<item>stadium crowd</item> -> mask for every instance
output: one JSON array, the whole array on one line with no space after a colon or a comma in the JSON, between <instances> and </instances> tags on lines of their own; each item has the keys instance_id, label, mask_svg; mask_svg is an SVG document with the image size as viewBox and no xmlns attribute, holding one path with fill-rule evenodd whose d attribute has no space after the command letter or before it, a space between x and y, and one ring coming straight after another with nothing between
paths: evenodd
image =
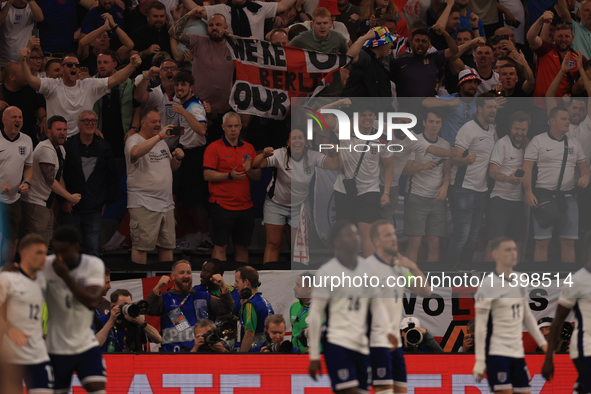
<instances>
[{"instance_id":1,"label":"stadium crowd","mask_svg":"<svg viewBox=\"0 0 591 394\"><path fill-rule=\"evenodd\" d=\"M101 303L86 302L95 309L95 339L104 352L139 351L149 342L161 343L164 351L221 353L230 351L291 352L306 351L309 335L306 331L312 291L298 278L290 317L274 314L272 304L261 295L258 272L248 265L237 270L233 287L222 280L228 245L232 243L235 261L247 263L256 218L250 183L261 179L261 168L273 168L262 211L266 234L264 263L278 261L286 229L293 243L316 171L337 171L334 193L336 220L355 224L355 228L333 228L331 246L346 259L358 254L379 260L386 249L386 227L393 222L399 195L404 195L404 234L409 237L401 266L414 275L423 275L416 262L424 240L427 262L472 263L481 227L485 224L485 260L499 263L501 246L513 239L519 257L528 226L535 242L533 261L546 262L552 238L559 239L561 263L587 259L576 251L575 242L591 229L590 179L591 145L591 0L364 0L355 5L347 0L215 1L97 0L6 0L0 10L0 118L0 205L2 218L2 261L14 261L16 252L51 240L57 223L77 228L85 255L101 256L100 234L105 209L121 191L120 180L125 178L133 263L146 264L148 252L156 249L159 261L172 262L176 241L175 222L182 215L189 215L202 234L200 249L211 250L211 257L203 266L200 285L193 286L191 264L183 260L174 263L170 277L164 276L143 303L134 303L128 290L117 290L106 300L110 273L106 272ZM235 112L230 103L235 68L228 42L234 35L331 55L347 55L348 63L333 74L331 83L319 93L314 109L354 111L355 138L336 141L339 118L325 114L327 129L307 141L304 120L279 120ZM397 341L406 351L442 351L416 318L402 320ZM387 139L378 120L386 101L391 109L416 115L418 121L411 131L399 128ZM217 337L227 322L236 335L229 343ZM451 212L453 231L444 256L441 247L448 235L447 210ZM161 316L161 332L142 319L141 315ZM292 342L285 345L286 317L292 322ZM474 351L473 335L466 335L462 351ZM410 330L420 333L420 345L409 344ZM51 246L66 244L63 229ZM359 249L346 241L359 233ZM544 334L551 321L539 321L540 332ZM537 331L535 339L544 350L546 342ZM319 150L321 144L333 144L327 152ZM395 153L380 146L403 148ZM426 288L413 290L428 297ZM400 125L412 120L400 115ZM171 282L172 290L160 291Z\"/></svg>"},{"instance_id":2,"label":"stadium crowd","mask_svg":"<svg viewBox=\"0 0 591 394\"><path fill-rule=\"evenodd\" d=\"M19 238L30 233L42 234L49 243L55 223L70 224L82 232L84 253L100 256L102 215L115 196L126 192L133 263L146 264L147 252L157 249L159 261L171 261L176 244L175 221L185 214L198 226L201 235L199 249L212 250L212 257L225 261L227 244L232 243L235 261L246 262L256 219L250 183L261 179L261 167L273 170L262 211L266 233L265 262L279 261L285 227L294 239L316 167L339 173L334 188L335 217L358 223L365 257L375 252L368 235L369 224L378 219L393 220L399 195L404 195L404 232L408 237L406 255L415 262L424 243L427 261L472 262L481 226L485 224L484 241L506 234L517 241L520 253L528 225L536 246L527 258L537 262L547 261L552 236L560 240L560 262L569 263L576 261L575 241L589 230L589 164L591 160L591 121L588 115L589 74L591 3L562 0L541 2L498 1L364 1L356 6L345 0L258 2L236 0L226 3L135 1L65 2L5 1L0 14L0 63L3 83L0 87L3 156L0 165L2 181L1 208L7 223L3 230L3 261L13 260ZM359 132L368 135L382 129L378 123L379 105L355 98L391 98L393 108L417 115L413 140L397 129L392 139L378 142L403 146L401 152L375 151L377 140L364 147L370 154L340 149L318 152L319 144L336 142L332 132L316 132L314 141L306 140L303 121L291 121L297 111L283 121L234 112L229 103L235 67L226 36L250 37L321 53L347 55L351 62L334 74L332 82L320 92L316 107L359 111ZM448 243L447 210L454 223ZM334 130L337 119L327 115L327 124ZM359 137L344 144L365 143ZM491 261L489 246L483 259Z\"/></svg>"}]
</instances>

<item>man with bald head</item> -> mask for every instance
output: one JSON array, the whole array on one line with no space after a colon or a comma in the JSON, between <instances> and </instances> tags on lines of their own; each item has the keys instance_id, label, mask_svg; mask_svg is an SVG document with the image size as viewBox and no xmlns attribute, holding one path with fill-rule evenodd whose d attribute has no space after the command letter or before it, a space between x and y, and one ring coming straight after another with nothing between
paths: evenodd
<instances>
[{"instance_id":1,"label":"man with bald head","mask_svg":"<svg viewBox=\"0 0 591 394\"><path fill-rule=\"evenodd\" d=\"M27 85L22 73L21 65L16 62L9 62L4 68L4 84L0 84L0 119L2 118L2 113L7 107L12 106L20 108L23 112L23 123L21 128L21 132L29 136L33 142L34 147L38 142L37 133L35 127L38 119L43 126L40 131L43 135L45 131L45 118L46 114L45 105L45 100L43 96L35 92L32 88ZM0 130L3 127L0 120Z\"/></svg>"},{"instance_id":2,"label":"man with bald head","mask_svg":"<svg viewBox=\"0 0 591 394\"><path fill-rule=\"evenodd\" d=\"M28 194L33 174L33 144L30 137L20 132L23 124L22 112L18 107L10 106L3 111L2 116L3 128L0 136L0 214L3 219L2 228L2 249L1 262L14 260L21 219L21 211L20 196Z\"/></svg>"},{"instance_id":3,"label":"man with bald head","mask_svg":"<svg viewBox=\"0 0 591 394\"><path fill-rule=\"evenodd\" d=\"M213 119L213 124L208 127L207 142L210 143L220 138L224 134L221 126L223 115L231 110L229 101L234 71L234 66L229 48L227 47L225 37L228 32L227 18L220 14L215 14L208 19L208 32L207 37L183 32L191 17L197 11L191 11L179 19L169 31L169 35L180 43L185 45L198 62L193 62L192 76L196 79L192 89L196 97L210 104L212 113L207 115Z\"/></svg>"}]
</instances>

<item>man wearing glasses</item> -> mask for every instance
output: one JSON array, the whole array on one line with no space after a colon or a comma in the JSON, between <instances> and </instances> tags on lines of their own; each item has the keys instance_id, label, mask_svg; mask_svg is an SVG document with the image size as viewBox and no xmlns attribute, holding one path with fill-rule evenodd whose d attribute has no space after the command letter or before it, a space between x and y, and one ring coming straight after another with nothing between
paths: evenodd
<instances>
[{"instance_id":1,"label":"man wearing glasses","mask_svg":"<svg viewBox=\"0 0 591 394\"><path fill-rule=\"evenodd\" d=\"M63 116L67 121L68 127L67 138L71 137L79 132L77 118L81 111L93 108L95 102L109 92L111 88L124 82L141 63L141 59L136 55L132 56L129 65L107 78L88 78L83 80L79 80L80 69L77 57L73 55L65 55L61 62L63 69L63 79L39 78L32 75L27 59L30 55L29 48L22 48L20 61L22 65L23 75L28 85L45 97L47 108L47 116L51 117L55 115Z\"/></svg>"},{"instance_id":2,"label":"man wearing glasses","mask_svg":"<svg viewBox=\"0 0 591 394\"><path fill-rule=\"evenodd\" d=\"M137 78L141 81L138 83L136 78L136 88L134 92L134 99L138 102L143 105L142 117L153 109L157 110L160 114L162 125L170 125L179 126L180 122L179 115L174 111L172 106L175 98L174 78L179 72L176 62L169 58L164 60L160 63L160 67L153 67L148 71L143 73L142 76ZM169 147L176 147L180 138L178 136L169 139L166 141ZM148 87L149 80L160 77L160 85L150 89Z\"/></svg>"},{"instance_id":3,"label":"man wearing glasses","mask_svg":"<svg viewBox=\"0 0 591 394\"><path fill-rule=\"evenodd\" d=\"M118 181L112 149L108 142L96 135L97 117L93 111L85 110L78 116L78 127L80 132L67 140L64 146L66 153L64 165L64 181L71 193L79 193L82 197L79 204L74 205L67 201L62 202L61 223L75 227L82 235L82 246L85 254L100 256L100 236L102 225L102 214L106 205L113 201L118 187Z\"/></svg>"}]
</instances>

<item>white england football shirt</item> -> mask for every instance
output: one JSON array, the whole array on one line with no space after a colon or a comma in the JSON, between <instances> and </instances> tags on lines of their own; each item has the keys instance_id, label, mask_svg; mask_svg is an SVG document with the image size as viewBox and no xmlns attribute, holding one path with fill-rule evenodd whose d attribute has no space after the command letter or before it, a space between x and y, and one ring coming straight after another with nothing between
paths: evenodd
<instances>
[{"instance_id":1,"label":"white england football shirt","mask_svg":"<svg viewBox=\"0 0 591 394\"><path fill-rule=\"evenodd\" d=\"M534 317L529 306L527 289L520 286L517 282L513 282L514 286L510 286L511 282L506 277L502 279L495 271L492 276L492 284L490 275L486 277L482 285L475 294L475 309L488 311L488 325L486 333L485 356L491 355L518 358L524 357L523 340L522 342L523 323L527 324L525 319L530 319L534 327L536 326ZM545 341L538 329L529 332L538 344ZM477 354L477 358L481 355Z\"/></svg>"},{"instance_id":2,"label":"white england football shirt","mask_svg":"<svg viewBox=\"0 0 591 394\"><path fill-rule=\"evenodd\" d=\"M22 181L24 166L33 166L33 145L30 137L26 134L20 133L11 142L3 130L0 134L0 183L7 183L11 190L6 194L0 194L0 201L5 204L11 204L19 199L18 189Z\"/></svg>"},{"instance_id":3,"label":"white england football shirt","mask_svg":"<svg viewBox=\"0 0 591 394\"><path fill-rule=\"evenodd\" d=\"M386 147L381 141L377 139L370 141L363 140L353 137L349 140L345 140L339 141L339 150L343 164L342 170L338 172L337 180L334 185L334 190L341 193L345 194L346 190L343 183L343 179L352 179L353 177L363 150L367 150L362 160L356 180L358 196L370 192L379 192L380 166L381 160L391 157L392 153L388 151ZM375 134L375 129L370 133ZM368 148L363 146L367 144ZM350 146L351 152L348 151ZM359 152L355 151L356 148Z\"/></svg>"},{"instance_id":4,"label":"white england football shirt","mask_svg":"<svg viewBox=\"0 0 591 394\"><path fill-rule=\"evenodd\" d=\"M392 152L394 159L394 173L391 187L398 186L399 179L406 163L412 155L414 153L417 157L420 156L427 155L426 150L430 145L425 141L420 139L417 135L413 133L417 140L412 140L407 136L403 139L399 139L395 137L390 141L387 144ZM385 174L383 166L380 164L380 185L384 186L385 180Z\"/></svg>"},{"instance_id":5,"label":"white england football shirt","mask_svg":"<svg viewBox=\"0 0 591 394\"><path fill-rule=\"evenodd\" d=\"M566 165L561 186L561 191L569 191L575 189L575 169L578 163L586 160L585 155L578 140L567 135L559 141L548 132L534 137L528 145L525 151L524 160L535 161L538 167L538 174L536 183L533 187L551 190L556 190L562 164L564 152L564 139L568 138L568 152Z\"/></svg>"},{"instance_id":6,"label":"white england football shirt","mask_svg":"<svg viewBox=\"0 0 591 394\"><path fill-rule=\"evenodd\" d=\"M408 268L397 265L391 266L382 261L375 253L366 259L366 263L370 265L373 273L380 279L380 283L378 287L384 305L386 309L390 329L398 341L398 347L402 347L403 343L400 333L400 324L402 316L404 293L404 287L398 287L397 284L406 284L406 280L398 279L400 277L404 277L410 272ZM389 348L392 346L385 335L372 335L370 339L370 347L385 347Z\"/></svg>"},{"instance_id":7,"label":"white england football shirt","mask_svg":"<svg viewBox=\"0 0 591 394\"><path fill-rule=\"evenodd\" d=\"M453 165L451 175L451 184L455 186L461 187L479 192L487 192L488 165L490 157L497 138L496 130L494 125L489 125L488 130L484 130L476 120L472 120L463 125L458 132L455 141L455 146L462 149L470 154L476 154L476 161L472 164L459 167Z\"/></svg>"},{"instance_id":8,"label":"white england football shirt","mask_svg":"<svg viewBox=\"0 0 591 394\"><path fill-rule=\"evenodd\" d=\"M508 134L496 142L489 162L500 167L500 172L508 177L518 169L522 169L525 149L524 147L518 148L514 145ZM513 201L523 201L522 184L516 185L506 182L495 181L495 185L491 193L491 197L499 197L506 200Z\"/></svg>"},{"instance_id":9,"label":"white england football shirt","mask_svg":"<svg viewBox=\"0 0 591 394\"><path fill-rule=\"evenodd\" d=\"M44 273L47 280L47 288L46 299L48 310L48 320L47 349L49 354L66 355L73 355L82 353L98 345L98 342L92 328L93 319L96 312L87 308L76 298L63 280L54 272L53 265L56 255L51 255L46 258ZM76 268L70 271L70 275L76 283L83 287L96 286L103 287L105 267L101 259L90 255L80 254L80 262Z\"/></svg>"},{"instance_id":10,"label":"white england football shirt","mask_svg":"<svg viewBox=\"0 0 591 394\"><path fill-rule=\"evenodd\" d=\"M291 157L287 158L288 154L286 148L274 150L274 155L267 158L267 167L274 167L276 170L273 175L272 179L267 188L267 193L272 195L271 201L284 206L296 207L303 203L308 195L311 180L315 172L316 167L322 167L326 156L323 154L315 151L307 150L306 157L303 157L299 160L295 160Z\"/></svg>"},{"instance_id":11,"label":"white england football shirt","mask_svg":"<svg viewBox=\"0 0 591 394\"><path fill-rule=\"evenodd\" d=\"M314 287L312 291L312 308L316 310L314 304L319 299L327 299L326 309L323 313L326 329L326 337L328 342L366 355L369 354L368 328L367 323L370 312L372 313L372 324L382 327L387 327L384 315L373 313L375 305L379 303L380 309L384 313L382 302L378 299L370 299L378 294L377 288L360 286L356 287L353 281L350 288L347 281L346 286L335 287L331 292L330 279L328 286ZM357 265L353 270L343 265L336 257L323 264L316 273L315 283L319 283L323 278L332 276L341 277L362 277L366 273L371 277L371 269L361 257L357 257ZM317 359L318 349L318 344L311 340L310 347L310 354L312 359Z\"/></svg>"},{"instance_id":12,"label":"white england football shirt","mask_svg":"<svg viewBox=\"0 0 591 394\"><path fill-rule=\"evenodd\" d=\"M405 192L428 198L436 198L439 188L443 185L444 169L444 163L441 164L429 170L420 171L409 177L407 184L407 191ZM418 153L409 157L409 160L414 160L413 165L420 165L432 161L439 161L444 158L436 156L426 153L422 155ZM439 136L436 141L430 141L425 138L424 133L417 137L422 142L447 150L451 149L450 143Z\"/></svg>"},{"instance_id":13,"label":"white england football shirt","mask_svg":"<svg viewBox=\"0 0 591 394\"><path fill-rule=\"evenodd\" d=\"M569 351L571 358L576 359L580 357L591 357L591 332L589 328L591 324L591 271L586 265L572 276L572 286L568 284L564 285L559 302L559 304L574 311L576 321L575 328L571 337Z\"/></svg>"},{"instance_id":14,"label":"white england football shirt","mask_svg":"<svg viewBox=\"0 0 591 394\"><path fill-rule=\"evenodd\" d=\"M206 137L198 134L191 128L184 116L178 114L180 126L184 127L184 135L181 135L179 141L185 149L191 149L196 147L206 145ZM197 97L193 96L182 105L189 112L194 119L207 125L206 113L202 102ZM179 100L175 98L175 102Z\"/></svg>"},{"instance_id":15,"label":"white england football shirt","mask_svg":"<svg viewBox=\"0 0 591 394\"><path fill-rule=\"evenodd\" d=\"M6 318L9 323L18 330L28 335L26 346L17 346L6 334L2 343L2 354L6 356L6 361L20 365L32 365L50 361L45 342L43 338L42 307L46 290L46 280L42 272L38 272L35 279L32 279L21 271L17 272L0 272L0 304L6 304Z\"/></svg>"},{"instance_id":16,"label":"white england football shirt","mask_svg":"<svg viewBox=\"0 0 591 394\"><path fill-rule=\"evenodd\" d=\"M20 49L26 47L31 36L34 25L30 4L26 3L24 7L17 7L13 4L9 6L8 12L3 24L0 27L0 67L4 67L7 63L19 61L20 53ZM0 8L7 7L7 2L3 1Z\"/></svg>"},{"instance_id":17,"label":"white england football shirt","mask_svg":"<svg viewBox=\"0 0 591 394\"><path fill-rule=\"evenodd\" d=\"M568 135L573 137L577 139L581 145L586 158L587 165L591 165L591 119L588 114L579 125L570 125Z\"/></svg>"}]
</instances>

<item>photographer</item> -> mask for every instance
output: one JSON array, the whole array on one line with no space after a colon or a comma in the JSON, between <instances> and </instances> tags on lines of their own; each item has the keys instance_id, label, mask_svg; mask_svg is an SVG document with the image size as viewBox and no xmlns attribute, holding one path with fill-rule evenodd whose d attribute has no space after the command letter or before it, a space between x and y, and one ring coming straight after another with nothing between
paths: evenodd
<instances>
[{"instance_id":1,"label":"photographer","mask_svg":"<svg viewBox=\"0 0 591 394\"><path fill-rule=\"evenodd\" d=\"M464 335L462 345L458 350L459 353L468 353L473 354L475 353L474 348L474 343L475 323L475 319L471 319L467 324L466 329L467 333Z\"/></svg>"},{"instance_id":2,"label":"photographer","mask_svg":"<svg viewBox=\"0 0 591 394\"><path fill-rule=\"evenodd\" d=\"M240 302L241 304L238 314L239 320L235 348L240 349L239 352L249 352L253 346L256 346L265 341L265 333L264 324L268 315L273 315L274 311L271 305L262 295L258 290L261 285L258 272L253 268L249 266L243 266L236 270L234 287L239 291L241 298Z\"/></svg>"},{"instance_id":3,"label":"photographer","mask_svg":"<svg viewBox=\"0 0 591 394\"><path fill-rule=\"evenodd\" d=\"M296 284L294 288L295 296L298 300L291 305L290 310L290 320L292 327L292 341L295 347L299 348L300 351L304 352L308 350L307 341L308 313L311 303L311 297L312 287L303 287L303 276L310 277L312 276L309 272L303 272L296 280ZM303 332L302 336L299 335Z\"/></svg>"},{"instance_id":4,"label":"photographer","mask_svg":"<svg viewBox=\"0 0 591 394\"><path fill-rule=\"evenodd\" d=\"M574 327L572 323L565 321L561 332L559 341L555 351L555 353L568 353L570 340ZM544 337L548 341L550 334L550 328L554 319L551 317L544 317L538 320L538 328L540 332ZM537 353L543 353L543 351L539 346L535 349Z\"/></svg>"},{"instance_id":5,"label":"photographer","mask_svg":"<svg viewBox=\"0 0 591 394\"><path fill-rule=\"evenodd\" d=\"M96 335L96 337L103 352L141 352L143 344L150 342L158 343L162 343L162 338L156 329L147 323L139 314L134 317L129 316L140 312L130 310L132 305L132 297L130 292L124 289L119 289L110 294L111 302L113 306L109 314L98 317L104 325ZM122 314L122 308L126 313Z\"/></svg>"},{"instance_id":6,"label":"photographer","mask_svg":"<svg viewBox=\"0 0 591 394\"><path fill-rule=\"evenodd\" d=\"M198 321L194 328L195 341L191 353L229 353L229 347L225 341L221 340L217 332L216 326L214 322L208 319L203 319Z\"/></svg>"},{"instance_id":7,"label":"photographer","mask_svg":"<svg viewBox=\"0 0 591 394\"><path fill-rule=\"evenodd\" d=\"M268 315L264 322L265 326L264 331L267 338L265 342L251 349L250 352L281 353L299 353L299 349L293 346L292 341L285 341L286 325L285 319L282 314Z\"/></svg>"},{"instance_id":8,"label":"photographer","mask_svg":"<svg viewBox=\"0 0 591 394\"><path fill-rule=\"evenodd\" d=\"M404 352L422 352L443 353L442 349L427 330L421 327L418 319L414 317L405 317L400 324L401 335L405 345L403 346Z\"/></svg>"}]
</instances>

